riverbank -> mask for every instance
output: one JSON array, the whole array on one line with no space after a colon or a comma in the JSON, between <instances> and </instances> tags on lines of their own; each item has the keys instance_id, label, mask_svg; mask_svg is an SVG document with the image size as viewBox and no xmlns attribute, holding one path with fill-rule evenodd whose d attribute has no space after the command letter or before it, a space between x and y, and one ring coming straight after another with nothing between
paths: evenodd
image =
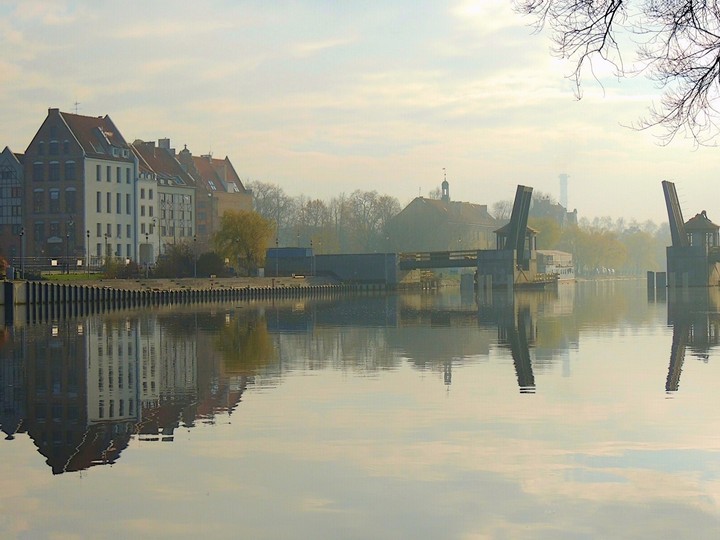
<instances>
[{"instance_id":1,"label":"riverbank","mask_svg":"<svg viewBox=\"0 0 720 540\"><path fill-rule=\"evenodd\" d=\"M56 280L50 279L45 282L49 283L62 284L90 287L108 287L113 289L133 291L151 290L170 291L256 288L260 289L275 288L308 287L326 285L339 285L339 281L323 277L300 276L296 277L280 277L276 278L264 277L201 278L172 278L124 279L110 278L88 279L74 279L70 281Z\"/></svg>"}]
</instances>

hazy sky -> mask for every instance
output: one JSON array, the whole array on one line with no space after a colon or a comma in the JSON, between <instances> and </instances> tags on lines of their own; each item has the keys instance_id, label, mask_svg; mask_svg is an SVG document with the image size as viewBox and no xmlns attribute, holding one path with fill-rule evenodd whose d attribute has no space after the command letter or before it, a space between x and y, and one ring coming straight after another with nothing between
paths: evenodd
<instances>
[{"instance_id":1,"label":"hazy sky","mask_svg":"<svg viewBox=\"0 0 720 540\"><path fill-rule=\"evenodd\" d=\"M510 11L510 0L483 0L475 2L358 1L74 2L0 1L0 135L0 146L23 152L51 106L79 114L110 115L127 140L169 138L178 150L186 144L194 154L228 155L242 178L279 184L288 194L328 199L341 192L372 190L396 196L402 204L439 186L446 168L452 199L487 204L512 197L519 182L559 198L558 174L569 173L569 206L588 218L605 215L666 221L661 179L675 180L686 219L705 208L713 221L720 222L720 202L706 203L717 194L713 180L717 149L697 148L684 139L661 148L657 134L623 128L637 120L660 95L652 83L640 78L616 80L600 65L596 72L604 86L587 77L584 98L578 102L566 77L574 66L551 57L548 34L533 34L530 21Z\"/></svg>"}]
</instances>

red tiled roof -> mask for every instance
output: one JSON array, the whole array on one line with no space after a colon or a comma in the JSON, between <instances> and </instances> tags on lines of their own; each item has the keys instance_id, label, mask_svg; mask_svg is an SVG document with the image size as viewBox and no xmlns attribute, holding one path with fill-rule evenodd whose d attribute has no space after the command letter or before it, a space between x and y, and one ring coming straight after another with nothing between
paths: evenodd
<instances>
[{"instance_id":1,"label":"red tiled roof","mask_svg":"<svg viewBox=\"0 0 720 540\"><path fill-rule=\"evenodd\" d=\"M104 159L123 161L133 160L129 153L129 146L109 116L99 117L92 117L63 112L59 112L61 117L73 134L83 149L86 155L100 157ZM128 155L124 157L120 154L115 157L112 153L112 147L128 150Z\"/></svg>"},{"instance_id":2,"label":"red tiled roof","mask_svg":"<svg viewBox=\"0 0 720 540\"><path fill-rule=\"evenodd\" d=\"M172 152L164 148L158 147L152 142L135 141L132 145L135 151L152 171L157 174L158 178L165 178L181 185L195 186L195 180L189 173L185 171Z\"/></svg>"}]
</instances>

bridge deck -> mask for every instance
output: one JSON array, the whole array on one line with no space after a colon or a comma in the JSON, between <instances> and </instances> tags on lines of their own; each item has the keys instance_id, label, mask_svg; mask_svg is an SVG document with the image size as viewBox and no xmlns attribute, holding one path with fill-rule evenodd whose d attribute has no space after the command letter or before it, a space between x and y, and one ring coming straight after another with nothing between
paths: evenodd
<instances>
[{"instance_id":1,"label":"bridge deck","mask_svg":"<svg viewBox=\"0 0 720 540\"><path fill-rule=\"evenodd\" d=\"M477 267L478 250L463 250L461 251L414 252L401 253L398 255L399 267L402 270L441 268Z\"/></svg>"}]
</instances>

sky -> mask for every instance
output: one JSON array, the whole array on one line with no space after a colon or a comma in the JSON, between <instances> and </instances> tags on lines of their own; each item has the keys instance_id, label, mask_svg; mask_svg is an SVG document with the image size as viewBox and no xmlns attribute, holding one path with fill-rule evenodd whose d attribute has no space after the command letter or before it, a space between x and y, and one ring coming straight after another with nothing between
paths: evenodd
<instances>
[{"instance_id":1,"label":"sky","mask_svg":"<svg viewBox=\"0 0 720 540\"><path fill-rule=\"evenodd\" d=\"M450 1L224 1L124 2L0 0L0 146L23 153L51 107L90 116L109 115L127 140L170 138L173 147L230 159L243 180L277 184L289 195L324 199L361 190L396 196L403 206L419 195L426 196L447 177L451 199L491 205L498 200L512 200L518 183L560 199L558 175L569 174L568 207L580 216L668 221L660 181L674 180L686 220L702 210L720 223L720 200L714 208L707 200L717 194L714 179L717 151L681 138L663 147L660 131L638 131L627 127L638 121L660 97L660 90L643 77L617 79L606 66L595 65L596 79L585 77L582 100L577 100L569 76L575 65L552 56L549 34L533 32L532 21L512 11L510 0Z\"/></svg>"}]
</instances>

